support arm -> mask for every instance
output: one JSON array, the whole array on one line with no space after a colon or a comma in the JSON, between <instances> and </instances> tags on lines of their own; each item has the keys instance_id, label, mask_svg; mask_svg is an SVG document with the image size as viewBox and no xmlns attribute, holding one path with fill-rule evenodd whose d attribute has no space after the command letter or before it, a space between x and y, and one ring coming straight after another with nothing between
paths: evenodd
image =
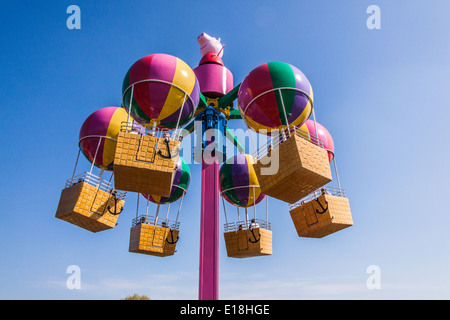
<instances>
[{"instance_id":1,"label":"support arm","mask_svg":"<svg viewBox=\"0 0 450 320\"><path fill-rule=\"evenodd\" d=\"M236 146L241 154L245 153L245 149L238 140L236 136L234 134L227 125L226 130L226 138L234 144L234 146Z\"/></svg>"},{"instance_id":2,"label":"support arm","mask_svg":"<svg viewBox=\"0 0 450 320\"><path fill-rule=\"evenodd\" d=\"M222 97L219 98L218 103L219 108L225 109L228 106L232 104L234 100L236 100L238 96L238 92L241 85L242 84L240 84L235 87L232 90Z\"/></svg>"}]
</instances>

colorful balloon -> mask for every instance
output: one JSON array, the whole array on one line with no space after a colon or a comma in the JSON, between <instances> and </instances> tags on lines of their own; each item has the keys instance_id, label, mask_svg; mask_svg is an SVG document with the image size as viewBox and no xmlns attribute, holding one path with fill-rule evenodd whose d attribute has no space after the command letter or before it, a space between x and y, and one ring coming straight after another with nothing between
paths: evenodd
<instances>
[{"instance_id":1,"label":"colorful balloon","mask_svg":"<svg viewBox=\"0 0 450 320\"><path fill-rule=\"evenodd\" d=\"M87 159L96 166L102 169L109 171L113 171L113 163L115 154L117 139L120 129L121 123L127 121L128 114L124 108L116 107L105 107L94 112L86 119L81 128L79 136L79 145L82 152Z\"/></svg>"},{"instance_id":2,"label":"colorful balloon","mask_svg":"<svg viewBox=\"0 0 450 320\"><path fill-rule=\"evenodd\" d=\"M332 138L330 134L326 128L322 125L320 123L316 122L317 129L318 133L318 137L321 141L323 145L324 149L328 150L328 155L330 163L333 160L334 156L334 143ZM313 120L308 119L300 128L302 130L306 132L311 136L314 141L316 141L316 132Z\"/></svg>"},{"instance_id":3,"label":"colorful balloon","mask_svg":"<svg viewBox=\"0 0 450 320\"><path fill-rule=\"evenodd\" d=\"M145 198L152 202L156 204L167 204L172 203L176 201L181 198L184 192L188 189L190 182L190 170L188 165L185 160L181 157L179 157L170 196L166 197L156 196L148 194L142 194Z\"/></svg>"},{"instance_id":4,"label":"colorful balloon","mask_svg":"<svg viewBox=\"0 0 450 320\"><path fill-rule=\"evenodd\" d=\"M244 120L248 126L257 132L270 135L272 130L278 130L292 126L298 127L302 125L309 117L312 111L313 91L310 82L302 72L297 68L287 63L279 62L269 62L258 67L251 71L241 84L238 94L238 105Z\"/></svg>"},{"instance_id":5,"label":"colorful balloon","mask_svg":"<svg viewBox=\"0 0 450 320\"><path fill-rule=\"evenodd\" d=\"M132 65L125 77L122 90L123 96L123 104L128 111L130 102L131 94L133 90L133 98L130 113L135 120L141 124L150 127L156 122L158 128L165 128L172 129L185 124L193 117L194 111L199 102L200 96L200 90L198 81L193 71L185 62L178 58L167 54L153 54L142 58ZM134 84L134 88L130 87Z\"/></svg>"},{"instance_id":6,"label":"colorful balloon","mask_svg":"<svg viewBox=\"0 0 450 320\"><path fill-rule=\"evenodd\" d=\"M227 160L222 166L219 173L219 183L222 194L227 201L235 206L247 208L257 204L264 199L265 195L261 193L261 191L254 167L253 166L254 161L251 155L240 154L233 157L233 161Z\"/></svg>"}]
</instances>

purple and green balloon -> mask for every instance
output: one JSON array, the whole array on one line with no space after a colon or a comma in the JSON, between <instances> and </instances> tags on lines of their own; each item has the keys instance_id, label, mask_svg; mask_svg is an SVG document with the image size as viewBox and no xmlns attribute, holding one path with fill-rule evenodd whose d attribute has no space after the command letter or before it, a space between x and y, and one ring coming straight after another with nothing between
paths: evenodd
<instances>
[{"instance_id":1,"label":"purple and green balloon","mask_svg":"<svg viewBox=\"0 0 450 320\"><path fill-rule=\"evenodd\" d=\"M255 205L264 199L265 195L261 193L260 187L253 164L253 157L250 155L240 154L233 157L232 160L227 160L222 166L219 173L219 184L222 195L228 202L236 206L247 208Z\"/></svg>"}]
</instances>

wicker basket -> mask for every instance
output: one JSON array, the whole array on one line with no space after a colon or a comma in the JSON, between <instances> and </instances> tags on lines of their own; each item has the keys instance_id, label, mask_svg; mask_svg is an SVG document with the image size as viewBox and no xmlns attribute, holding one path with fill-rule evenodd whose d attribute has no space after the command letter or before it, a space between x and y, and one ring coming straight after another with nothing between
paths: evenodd
<instances>
[{"instance_id":1,"label":"wicker basket","mask_svg":"<svg viewBox=\"0 0 450 320\"><path fill-rule=\"evenodd\" d=\"M153 225L146 223L139 223L131 228L130 235L129 252L145 254L163 257L174 255L179 234L179 231L168 228Z\"/></svg>"},{"instance_id":2,"label":"wicker basket","mask_svg":"<svg viewBox=\"0 0 450 320\"><path fill-rule=\"evenodd\" d=\"M344 197L328 195L321 195L320 197L305 203L291 210L290 214L299 237L321 238L353 225L353 222L348 199Z\"/></svg>"},{"instance_id":3,"label":"wicker basket","mask_svg":"<svg viewBox=\"0 0 450 320\"><path fill-rule=\"evenodd\" d=\"M272 231L261 228L255 228L253 229L237 230L224 233L227 252L228 257L239 258L244 258L268 255L272 255Z\"/></svg>"},{"instance_id":4,"label":"wicker basket","mask_svg":"<svg viewBox=\"0 0 450 320\"><path fill-rule=\"evenodd\" d=\"M110 212L117 213L121 212L124 205L125 201L120 199L116 199L112 194L97 188L84 182L79 182L63 190L61 194L60 200L55 217L76 225L92 232L97 232L113 228L115 227L118 216L117 214L111 214Z\"/></svg>"},{"instance_id":5,"label":"wicker basket","mask_svg":"<svg viewBox=\"0 0 450 320\"><path fill-rule=\"evenodd\" d=\"M126 132L120 132L118 137L114 163L114 181L116 189L167 197L170 195L175 171L179 156L180 142L171 140L167 145L163 138Z\"/></svg>"},{"instance_id":6,"label":"wicker basket","mask_svg":"<svg viewBox=\"0 0 450 320\"><path fill-rule=\"evenodd\" d=\"M296 202L330 182L332 178L328 155L326 150L316 145L297 135L293 135L264 157L258 160L254 165L262 193L272 197L292 204ZM278 161L279 166L277 171L272 174L265 174L263 170L265 170Z\"/></svg>"}]
</instances>

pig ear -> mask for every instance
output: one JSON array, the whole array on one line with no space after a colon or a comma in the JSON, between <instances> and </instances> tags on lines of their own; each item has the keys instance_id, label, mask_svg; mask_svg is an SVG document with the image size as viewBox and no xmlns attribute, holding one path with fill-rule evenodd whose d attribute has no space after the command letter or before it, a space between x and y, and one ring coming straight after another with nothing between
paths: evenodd
<instances>
[{"instance_id":1,"label":"pig ear","mask_svg":"<svg viewBox=\"0 0 450 320\"><path fill-rule=\"evenodd\" d=\"M220 36L218 39L219 43L221 40Z\"/></svg>"}]
</instances>

